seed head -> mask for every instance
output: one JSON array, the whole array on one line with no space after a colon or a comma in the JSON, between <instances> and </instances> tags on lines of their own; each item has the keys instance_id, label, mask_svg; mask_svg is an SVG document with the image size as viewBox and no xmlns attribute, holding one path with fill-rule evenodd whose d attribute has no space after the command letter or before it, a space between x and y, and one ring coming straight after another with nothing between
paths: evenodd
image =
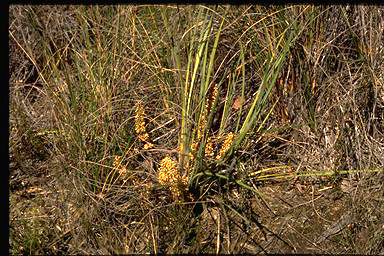
<instances>
[{"instance_id":1,"label":"seed head","mask_svg":"<svg viewBox=\"0 0 384 256\"><path fill-rule=\"evenodd\" d=\"M153 148L154 145L151 143L147 143L144 145L144 149L147 149L145 150Z\"/></svg>"},{"instance_id":2,"label":"seed head","mask_svg":"<svg viewBox=\"0 0 384 256\"><path fill-rule=\"evenodd\" d=\"M140 140L147 143L144 145L144 149L149 149L153 147L153 144L148 142L149 140L149 135L146 131L145 127L144 114L144 108L140 100L135 106L135 130L138 135L139 140Z\"/></svg>"},{"instance_id":3,"label":"seed head","mask_svg":"<svg viewBox=\"0 0 384 256\"><path fill-rule=\"evenodd\" d=\"M180 179L180 175L177 169L177 161L168 156L161 160L160 164L159 175L158 179L160 184L175 183Z\"/></svg>"},{"instance_id":4,"label":"seed head","mask_svg":"<svg viewBox=\"0 0 384 256\"><path fill-rule=\"evenodd\" d=\"M197 130L197 138L199 141L202 137L205 126L206 128L207 122L207 118L217 97L219 93L219 87L217 84L213 87L212 92L206 100L205 107L203 112L200 118L199 123Z\"/></svg>"},{"instance_id":5,"label":"seed head","mask_svg":"<svg viewBox=\"0 0 384 256\"><path fill-rule=\"evenodd\" d=\"M170 190L174 199L177 199L181 196L182 192L182 187L185 187L188 181L188 178L184 176L181 176L177 168L177 161L172 159L172 158L168 156L161 160L158 178L160 184L165 185L170 185Z\"/></svg>"},{"instance_id":6,"label":"seed head","mask_svg":"<svg viewBox=\"0 0 384 256\"><path fill-rule=\"evenodd\" d=\"M121 156L116 156L114 157L113 168L115 170L117 170L120 175L125 175L127 172L126 168L123 164L122 166L122 161Z\"/></svg>"},{"instance_id":7,"label":"seed head","mask_svg":"<svg viewBox=\"0 0 384 256\"><path fill-rule=\"evenodd\" d=\"M214 139L213 137L209 137L205 145L205 157L209 158L213 158L214 156L214 148L213 143L214 145Z\"/></svg>"},{"instance_id":8,"label":"seed head","mask_svg":"<svg viewBox=\"0 0 384 256\"><path fill-rule=\"evenodd\" d=\"M213 104L215 102L219 92L219 86L216 84L213 89L212 97L212 101L211 104Z\"/></svg>"},{"instance_id":9,"label":"seed head","mask_svg":"<svg viewBox=\"0 0 384 256\"><path fill-rule=\"evenodd\" d=\"M231 146L235 138L235 134L231 132L229 133L228 133L224 142L220 150L218 155L216 157L217 160L222 159L227 152Z\"/></svg>"},{"instance_id":10,"label":"seed head","mask_svg":"<svg viewBox=\"0 0 384 256\"><path fill-rule=\"evenodd\" d=\"M144 113L144 109L142 104L140 101L136 103L135 108L135 130L137 134L141 134L145 132L145 128Z\"/></svg>"}]
</instances>

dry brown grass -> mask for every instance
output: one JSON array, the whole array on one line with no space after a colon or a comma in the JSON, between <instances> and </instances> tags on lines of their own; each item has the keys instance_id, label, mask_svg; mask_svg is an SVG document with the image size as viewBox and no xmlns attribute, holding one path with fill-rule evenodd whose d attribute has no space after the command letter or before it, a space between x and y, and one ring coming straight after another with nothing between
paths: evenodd
<instances>
[{"instance_id":1,"label":"dry brown grass","mask_svg":"<svg viewBox=\"0 0 384 256\"><path fill-rule=\"evenodd\" d=\"M384 47L383 43L384 9L377 6L241 6L237 8L189 6L10 6L9 48L10 82L10 253L54 253L108 254L115 253L259 253L308 253L383 254L384 130ZM190 32L201 23L193 23L200 8L214 17L209 39L213 41L223 16L224 21L214 66L213 83L206 100L191 106L197 114L200 104L206 104L206 113L189 118L195 134L186 166L180 167L178 161L182 101L180 95L186 70L176 70L178 65L172 54L179 54L181 67L186 67L188 62ZM243 123L263 78L267 59L278 53L286 38L280 37L287 26L300 32L290 48L262 113L237 150L229 152L237 136L237 122ZM240 44L243 48L244 65L237 59L241 53ZM200 168L196 176L191 179L192 168Z\"/></svg>"}]
</instances>

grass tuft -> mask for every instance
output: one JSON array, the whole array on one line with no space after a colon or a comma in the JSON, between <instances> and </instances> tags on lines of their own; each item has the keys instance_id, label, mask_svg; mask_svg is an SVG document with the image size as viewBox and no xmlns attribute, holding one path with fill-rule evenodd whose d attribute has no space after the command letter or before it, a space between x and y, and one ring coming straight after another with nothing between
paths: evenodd
<instances>
[{"instance_id":1,"label":"grass tuft","mask_svg":"<svg viewBox=\"0 0 384 256\"><path fill-rule=\"evenodd\" d=\"M301 5L271 6L178 5L54 6L16 6L10 6L9 38L10 98L10 242L12 254L72 253L81 254L174 253L330 253L381 254L383 209L380 205L383 188L384 140L383 8L376 6L323 6Z\"/></svg>"}]
</instances>

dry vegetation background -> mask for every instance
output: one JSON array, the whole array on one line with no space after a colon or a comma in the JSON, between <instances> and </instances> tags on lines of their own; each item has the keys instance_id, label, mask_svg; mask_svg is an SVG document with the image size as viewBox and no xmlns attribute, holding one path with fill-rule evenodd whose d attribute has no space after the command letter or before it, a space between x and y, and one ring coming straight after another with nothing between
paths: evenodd
<instances>
[{"instance_id":1,"label":"dry vegetation background","mask_svg":"<svg viewBox=\"0 0 384 256\"><path fill-rule=\"evenodd\" d=\"M10 128L10 254L72 253L97 254L124 253L240 253L333 253L384 254L384 22L384 8L376 6L131 6L14 6L9 8Z\"/></svg>"}]
</instances>

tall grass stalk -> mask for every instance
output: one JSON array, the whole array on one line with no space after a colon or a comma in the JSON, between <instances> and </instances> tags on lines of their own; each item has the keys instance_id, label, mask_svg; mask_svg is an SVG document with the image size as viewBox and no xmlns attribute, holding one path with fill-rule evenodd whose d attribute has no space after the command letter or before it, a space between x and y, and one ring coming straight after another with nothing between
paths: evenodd
<instances>
[{"instance_id":1,"label":"tall grass stalk","mask_svg":"<svg viewBox=\"0 0 384 256\"><path fill-rule=\"evenodd\" d=\"M193 124L199 124L203 115L204 111L206 111L205 106L206 97L209 87L214 85L211 80L210 81L217 46L224 19L222 19L221 25L216 33L215 40L208 59L209 34L211 31L212 22L213 18L209 16L208 10L201 8L196 23L201 25L193 28L191 37L185 81L181 91L182 111L180 137L179 148L180 146L180 157L179 155L180 166L185 166L186 161L188 161L190 144L196 135L193 134L191 129ZM199 82L200 80L200 89L195 89L195 85ZM195 92L199 92L198 97L194 96ZM197 110L198 115L195 115L193 109ZM193 122L194 116L198 116ZM205 14L201 13L205 10Z\"/></svg>"}]
</instances>

